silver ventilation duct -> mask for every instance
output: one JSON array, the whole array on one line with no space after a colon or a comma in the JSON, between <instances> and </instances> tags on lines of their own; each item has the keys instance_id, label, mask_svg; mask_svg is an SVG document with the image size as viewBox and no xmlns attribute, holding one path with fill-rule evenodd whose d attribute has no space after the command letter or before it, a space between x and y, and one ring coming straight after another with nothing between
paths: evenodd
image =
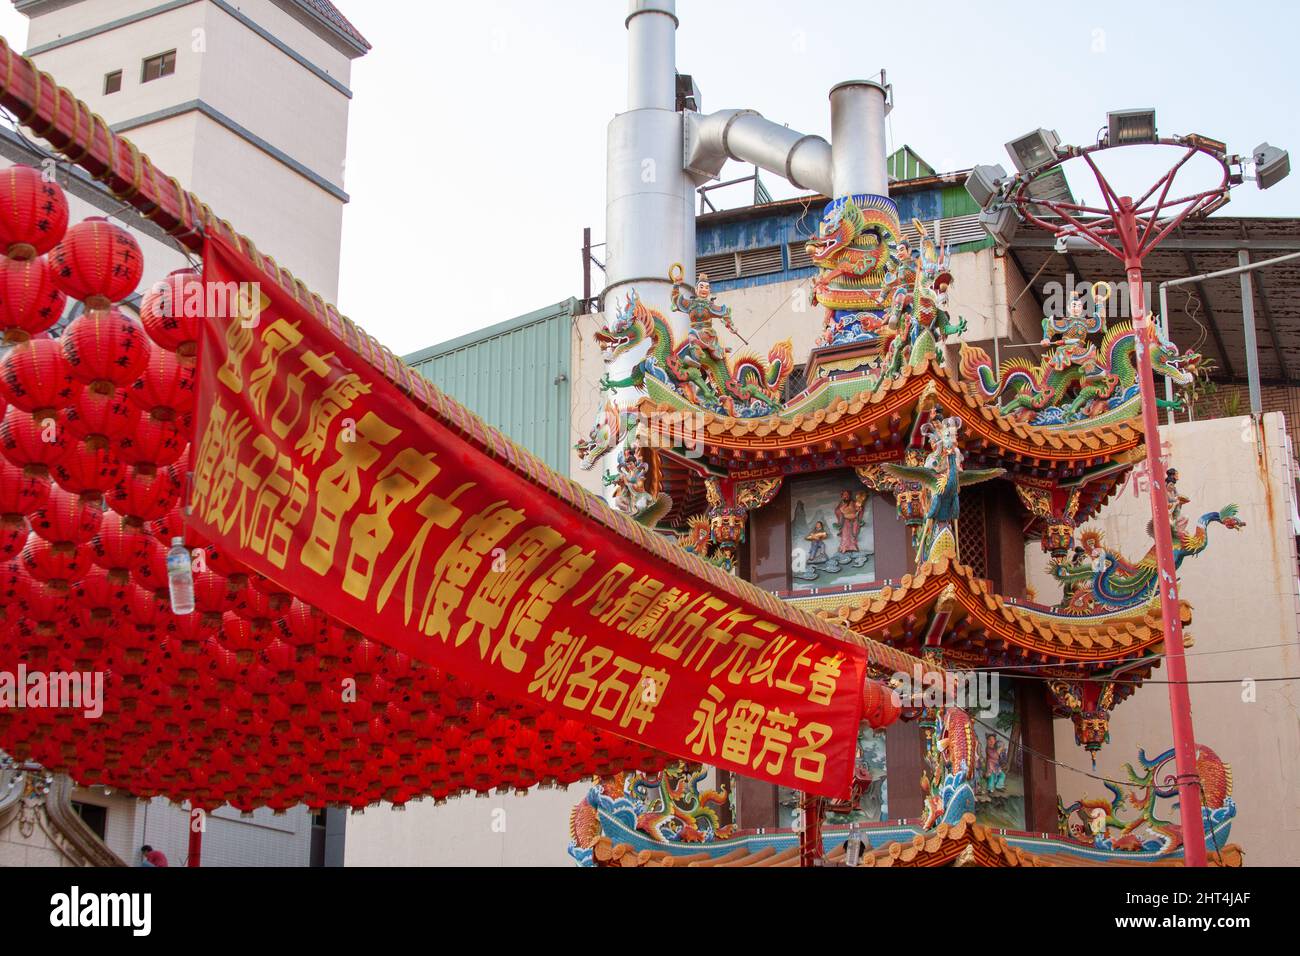
<instances>
[{"instance_id":1,"label":"silver ventilation duct","mask_svg":"<svg viewBox=\"0 0 1300 956\"><path fill-rule=\"evenodd\" d=\"M785 178L797 187L832 196L832 148L821 136L802 134L764 118L753 109L728 109L709 114L685 113L685 167L701 182L716 177L727 160L732 159L754 165Z\"/></svg>"}]
</instances>

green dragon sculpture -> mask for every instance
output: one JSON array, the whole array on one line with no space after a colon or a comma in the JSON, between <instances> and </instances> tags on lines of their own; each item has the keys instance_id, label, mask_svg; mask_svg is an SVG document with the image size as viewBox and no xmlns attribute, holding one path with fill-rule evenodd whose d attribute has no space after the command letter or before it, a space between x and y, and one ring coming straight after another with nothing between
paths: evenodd
<instances>
[{"instance_id":1,"label":"green dragon sculpture","mask_svg":"<svg viewBox=\"0 0 1300 956\"><path fill-rule=\"evenodd\" d=\"M632 290L609 328L598 330L595 337L607 362L649 341L649 353L634 368L629 376L619 381L602 380L602 387L641 387L646 374L656 377L674 389L690 403L714 412L733 417L759 417L776 413L780 409L783 387L793 367L793 348L790 339L779 342L772 347L765 362L751 355L730 356L694 334L680 341L675 339L662 313L645 305Z\"/></svg>"},{"instance_id":2,"label":"green dragon sculpture","mask_svg":"<svg viewBox=\"0 0 1300 956\"><path fill-rule=\"evenodd\" d=\"M1108 331L1092 355L1084 361L1076 355L1051 353L1039 365L1022 358L1006 359L997 371L984 349L963 344L960 353L960 374L983 404L998 403L1000 413L1022 422L1038 425L1102 424L1127 419L1139 414L1136 354L1136 336L1129 323L1118 323ZM1152 369L1182 387L1192 385L1203 357L1194 352L1181 353L1169 340L1157 336L1150 345ZM1161 408L1169 404L1160 399Z\"/></svg>"},{"instance_id":3,"label":"green dragon sculpture","mask_svg":"<svg viewBox=\"0 0 1300 956\"><path fill-rule=\"evenodd\" d=\"M1061 832L1082 840L1090 839L1099 848L1131 851L1156 850L1163 855L1178 849L1183 843L1182 826L1158 815L1159 801L1176 799L1178 791L1172 775L1159 780L1161 772L1174 761L1172 748L1150 759L1139 749L1140 772L1130 762L1123 765L1130 787L1126 794L1116 782L1105 781L1104 785L1111 795L1110 799L1083 798L1067 806L1058 805ZM1207 833L1219 831L1236 814L1232 798L1232 775L1230 766L1222 761L1212 749L1203 744L1197 744L1195 756L1196 772L1201 783ZM1138 814L1128 821L1120 816L1126 804ZM1075 822L1076 813L1083 823Z\"/></svg>"},{"instance_id":4,"label":"green dragon sculpture","mask_svg":"<svg viewBox=\"0 0 1300 956\"><path fill-rule=\"evenodd\" d=\"M1050 573L1062 585L1064 596L1058 609L1068 614L1086 615L1145 606L1156 598L1157 567L1155 543L1137 563L1127 561L1118 551L1104 547L1102 531L1088 527L1079 532L1079 548L1074 559L1054 561L1049 568ZM1202 554L1208 546L1208 525L1218 523L1232 531L1245 527L1245 521L1237 517L1238 507L1229 503L1217 511L1203 514L1192 532L1187 528L1186 521L1175 516L1173 535L1175 568L1179 567L1184 559Z\"/></svg>"}]
</instances>

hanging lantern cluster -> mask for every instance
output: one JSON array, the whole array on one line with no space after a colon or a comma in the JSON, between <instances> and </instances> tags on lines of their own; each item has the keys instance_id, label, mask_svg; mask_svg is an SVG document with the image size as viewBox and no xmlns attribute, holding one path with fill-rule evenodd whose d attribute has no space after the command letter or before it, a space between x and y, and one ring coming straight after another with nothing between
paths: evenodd
<instances>
[{"instance_id":1,"label":"hanging lantern cluster","mask_svg":"<svg viewBox=\"0 0 1300 956\"><path fill-rule=\"evenodd\" d=\"M226 552L186 531L182 507L194 427L195 357L202 303L202 280L192 270L174 273L144 296L139 323L117 306L141 283L142 256L131 234L101 218L69 226L62 189L26 166L0 171L0 331L9 347L0 365L0 671L37 673L86 672L104 675L102 715L66 708L0 708L0 749L70 775L79 782L215 807L227 802L238 808L371 804L572 782L629 771L658 772L669 760L659 752L530 705L498 700L478 687L377 644L239 565ZM168 597L167 549L179 535L193 551L194 613L174 614ZM71 297L85 309L57 338L49 335Z\"/></svg>"}]
</instances>

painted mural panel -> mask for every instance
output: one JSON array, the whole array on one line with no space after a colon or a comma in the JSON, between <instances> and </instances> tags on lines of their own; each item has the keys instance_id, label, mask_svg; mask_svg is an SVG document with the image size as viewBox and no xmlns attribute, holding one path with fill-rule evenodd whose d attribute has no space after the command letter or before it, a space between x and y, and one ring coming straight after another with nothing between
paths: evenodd
<instances>
[{"instance_id":1,"label":"painted mural panel","mask_svg":"<svg viewBox=\"0 0 1300 956\"><path fill-rule=\"evenodd\" d=\"M1023 774L1024 764L1020 730L1019 700L1014 685L1007 681L1000 681L997 714L989 716L982 713L978 707L967 708L975 727L977 763L974 785L977 819L980 823L1001 828L1024 829L1026 824Z\"/></svg>"},{"instance_id":2,"label":"painted mural panel","mask_svg":"<svg viewBox=\"0 0 1300 956\"><path fill-rule=\"evenodd\" d=\"M797 480L791 484L791 581L794 588L852 585L875 581L874 534L868 492L850 471Z\"/></svg>"},{"instance_id":3,"label":"painted mural panel","mask_svg":"<svg viewBox=\"0 0 1300 956\"><path fill-rule=\"evenodd\" d=\"M863 723L859 736L857 748L857 760L860 776L863 769L869 774L871 782L861 796L852 812L845 814L826 812L826 822L833 825L882 822L888 820L888 782L886 768L886 735L884 730L875 730ZM799 803L799 792L792 788L778 787L778 827L792 828Z\"/></svg>"}]
</instances>

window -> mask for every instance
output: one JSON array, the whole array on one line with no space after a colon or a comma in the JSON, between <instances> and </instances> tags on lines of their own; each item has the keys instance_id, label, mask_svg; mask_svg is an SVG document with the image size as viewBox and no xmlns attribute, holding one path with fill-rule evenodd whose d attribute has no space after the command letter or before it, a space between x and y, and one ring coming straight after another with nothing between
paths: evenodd
<instances>
[{"instance_id":1,"label":"window","mask_svg":"<svg viewBox=\"0 0 1300 956\"><path fill-rule=\"evenodd\" d=\"M106 831L107 807L75 801L71 802L72 808L82 819L91 830L99 837L101 841L105 839Z\"/></svg>"},{"instance_id":2,"label":"window","mask_svg":"<svg viewBox=\"0 0 1300 956\"><path fill-rule=\"evenodd\" d=\"M120 91L122 83L122 70L117 70L106 74L104 84L104 94L107 95Z\"/></svg>"},{"instance_id":3,"label":"window","mask_svg":"<svg viewBox=\"0 0 1300 956\"><path fill-rule=\"evenodd\" d=\"M176 50L173 50L147 58L143 61L142 82L146 82L175 73Z\"/></svg>"}]
</instances>

